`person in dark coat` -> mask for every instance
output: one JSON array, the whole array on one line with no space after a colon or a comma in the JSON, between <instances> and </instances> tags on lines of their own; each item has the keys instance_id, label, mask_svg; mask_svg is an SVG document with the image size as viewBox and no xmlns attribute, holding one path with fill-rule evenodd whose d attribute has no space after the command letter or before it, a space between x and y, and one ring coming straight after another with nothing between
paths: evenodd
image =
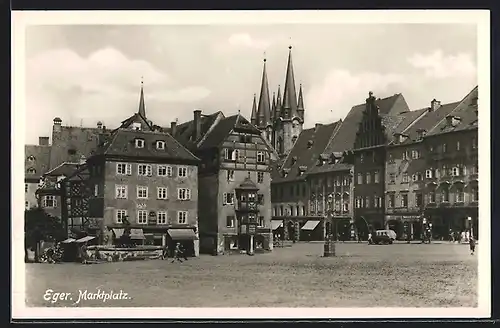
<instances>
[{"instance_id":1,"label":"person in dark coat","mask_svg":"<svg viewBox=\"0 0 500 328\"><path fill-rule=\"evenodd\" d=\"M164 245L162 251L162 256L161 256L163 260L168 259L168 249L167 245Z\"/></svg>"},{"instance_id":2,"label":"person in dark coat","mask_svg":"<svg viewBox=\"0 0 500 328\"><path fill-rule=\"evenodd\" d=\"M469 239L469 243L471 254L472 255L474 255L475 251L476 242L473 236L472 235Z\"/></svg>"}]
</instances>

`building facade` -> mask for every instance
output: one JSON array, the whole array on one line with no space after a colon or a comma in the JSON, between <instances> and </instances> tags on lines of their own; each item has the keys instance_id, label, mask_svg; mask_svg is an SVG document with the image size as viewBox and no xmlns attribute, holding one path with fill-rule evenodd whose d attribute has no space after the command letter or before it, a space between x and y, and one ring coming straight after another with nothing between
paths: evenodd
<instances>
[{"instance_id":1,"label":"building facade","mask_svg":"<svg viewBox=\"0 0 500 328\"><path fill-rule=\"evenodd\" d=\"M39 137L39 145L25 145L25 210L38 206L38 199L36 193L43 174L49 170L50 160L50 155L51 147L49 143L49 137Z\"/></svg>"},{"instance_id":2,"label":"building facade","mask_svg":"<svg viewBox=\"0 0 500 328\"><path fill-rule=\"evenodd\" d=\"M201 111L195 110L193 120L179 125L172 123L170 131L180 143L187 147L202 160L199 172L199 214L200 248L202 252L216 255L226 253L245 251L272 250L273 245L271 230L271 188L270 165L272 158L278 158L260 130L239 114L227 117L220 112L209 115L202 115Z\"/></svg>"}]
</instances>

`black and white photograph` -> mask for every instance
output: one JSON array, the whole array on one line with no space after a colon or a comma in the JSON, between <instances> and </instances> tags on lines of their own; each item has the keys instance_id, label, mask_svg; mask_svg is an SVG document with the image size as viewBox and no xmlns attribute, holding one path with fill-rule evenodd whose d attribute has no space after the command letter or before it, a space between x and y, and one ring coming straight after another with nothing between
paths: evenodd
<instances>
[{"instance_id":1,"label":"black and white photograph","mask_svg":"<svg viewBox=\"0 0 500 328\"><path fill-rule=\"evenodd\" d=\"M14 318L327 318L489 317L490 313L490 155L489 12L476 10L385 11L123 12L13 12L12 193L12 305Z\"/></svg>"}]
</instances>

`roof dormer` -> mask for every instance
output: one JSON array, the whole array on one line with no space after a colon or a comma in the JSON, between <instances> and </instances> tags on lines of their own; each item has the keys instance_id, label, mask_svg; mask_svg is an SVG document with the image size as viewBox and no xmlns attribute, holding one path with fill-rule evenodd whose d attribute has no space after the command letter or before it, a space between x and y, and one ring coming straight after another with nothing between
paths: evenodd
<instances>
[{"instance_id":1,"label":"roof dormer","mask_svg":"<svg viewBox=\"0 0 500 328\"><path fill-rule=\"evenodd\" d=\"M287 168L283 168L282 171L282 175L283 177L287 177L290 170Z\"/></svg>"},{"instance_id":2,"label":"roof dormer","mask_svg":"<svg viewBox=\"0 0 500 328\"><path fill-rule=\"evenodd\" d=\"M144 139L138 138L136 138L135 141L135 147L138 148L144 148L145 143Z\"/></svg>"},{"instance_id":3,"label":"roof dormer","mask_svg":"<svg viewBox=\"0 0 500 328\"><path fill-rule=\"evenodd\" d=\"M314 143L314 141L312 140L308 140L307 144L307 148L309 149L312 148L312 147Z\"/></svg>"},{"instance_id":4,"label":"roof dormer","mask_svg":"<svg viewBox=\"0 0 500 328\"><path fill-rule=\"evenodd\" d=\"M291 159L291 165L294 165L297 161L298 160L297 156L293 156Z\"/></svg>"},{"instance_id":5,"label":"roof dormer","mask_svg":"<svg viewBox=\"0 0 500 328\"><path fill-rule=\"evenodd\" d=\"M164 150L165 148L165 141L159 140L157 141L156 142L156 149L159 150Z\"/></svg>"},{"instance_id":6,"label":"roof dormer","mask_svg":"<svg viewBox=\"0 0 500 328\"><path fill-rule=\"evenodd\" d=\"M327 163L328 159L328 155L324 154L320 154L318 160L319 158L319 165L325 165Z\"/></svg>"},{"instance_id":7,"label":"roof dormer","mask_svg":"<svg viewBox=\"0 0 500 328\"><path fill-rule=\"evenodd\" d=\"M417 138L418 140L422 140L425 136L427 132L425 129L418 129L417 132Z\"/></svg>"},{"instance_id":8,"label":"roof dormer","mask_svg":"<svg viewBox=\"0 0 500 328\"><path fill-rule=\"evenodd\" d=\"M395 144L404 143L408 138L408 136L400 133L394 133L393 136L393 141Z\"/></svg>"},{"instance_id":9,"label":"roof dormer","mask_svg":"<svg viewBox=\"0 0 500 328\"><path fill-rule=\"evenodd\" d=\"M446 116L447 125L451 127L455 127L460 123L461 119L460 117L452 115L447 115L449 116Z\"/></svg>"},{"instance_id":10,"label":"roof dormer","mask_svg":"<svg viewBox=\"0 0 500 328\"><path fill-rule=\"evenodd\" d=\"M307 166L303 165L301 166L299 166L298 171L299 171L299 175L302 176L307 170Z\"/></svg>"}]
</instances>

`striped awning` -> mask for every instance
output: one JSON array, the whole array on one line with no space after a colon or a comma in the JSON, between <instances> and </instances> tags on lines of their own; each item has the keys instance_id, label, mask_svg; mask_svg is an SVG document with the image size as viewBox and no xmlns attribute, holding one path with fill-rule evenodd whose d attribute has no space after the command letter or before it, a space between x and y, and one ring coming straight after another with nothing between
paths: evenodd
<instances>
[{"instance_id":1,"label":"striped awning","mask_svg":"<svg viewBox=\"0 0 500 328\"><path fill-rule=\"evenodd\" d=\"M315 229L320 222L321 221L313 220L309 220L311 221L307 221L305 225L300 229L303 230L309 230L311 231Z\"/></svg>"},{"instance_id":2,"label":"striped awning","mask_svg":"<svg viewBox=\"0 0 500 328\"><path fill-rule=\"evenodd\" d=\"M72 243L76 241L77 240L73 238L69 238L65 240L60 243Z\"/></svg>"},{"instance_id":3,"label":"striped awning","mask_svg":"<svg viewBox=\"0 0 500 328\"><path fill-rule=\"evenodd\" d=\"M272 227L272 229L273 231L283 226L283 220L273 220L271 221Z\"/></svg>"}]
</instances>

